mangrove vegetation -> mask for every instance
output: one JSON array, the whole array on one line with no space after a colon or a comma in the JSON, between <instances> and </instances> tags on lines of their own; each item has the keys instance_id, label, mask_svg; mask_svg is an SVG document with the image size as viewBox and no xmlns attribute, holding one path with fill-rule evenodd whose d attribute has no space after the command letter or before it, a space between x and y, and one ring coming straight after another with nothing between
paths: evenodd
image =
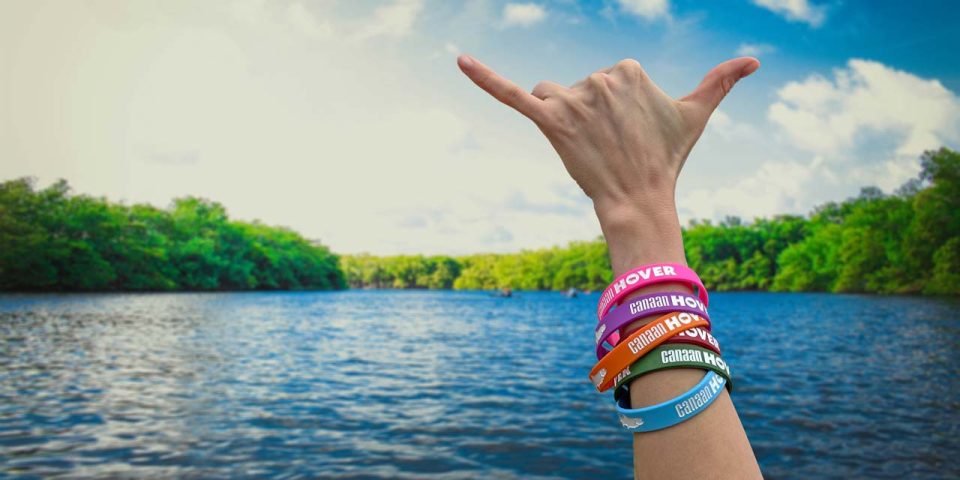
<instances>
[{"instance_id":1,"label":"mangrove vegetation","mask_svg":"<svg viewBox=\"0 0 960 480\"><path fill-rule=\"evenodd\" d=\"M127 290L133 291L192 290L283 290L344 288L345 281L336 256L324 246L287 229L230 220L224 207L217 203L194 197L176 199L167 210L145 205L128 206L85 195L71 195L67 183L61 180L44 189L36 189L31 179L17 179L0 184L0 290L51 291Z\"/></svg>"},{"instance_id":2,"label":"mangrove vegetation","mask_svg":"<svg viewBox=\"0 0 960 480\"><path fill-rule=\"evenodd\" d=\"M72 195L64 180L39 190L29 178L0 183L0 289L34 291L115 290L209 290L381 288L564 290L570 288L598 291L612 279L606 247L602 239L514 253L455 256L401 255L397 256L347 255L338 257L326 247L287 229L231 220L221 204L194 197L176 199L166 210L147 205L123 205L84 195ZM960 154L945 148L922 155L920 175L890 194L873 187L863 188L857 197L821 205L807 215L782 215L750 221L729 217L720 222L693 221L683 231L688 262L712 290L826 291L833 292L960 294Z\"/></svg>"},{"instance_id":3,"label":"mangrove vegetation","mask_svg":"<svg viewBox=\"0 0 960 480\"><path fill-rule=\"evenodd\" d=\"M746 222L734 216L719 222L695 221L682 230L689 265L698 272L706 285L713 290L823 291L834 292L960 294L960 154L945 148L922 155L920 175L889 195L874 187L863 188L857 197L821 205L807 216L783 215ZM379 257L364 255L342 256L341 264L350 287L365 288L545 289L562 290L566 289L599 290L612 279L605 243L599 239L556 247L505 254L483 254L458 257L409 255Z\"/></svg>"}]
</instances>

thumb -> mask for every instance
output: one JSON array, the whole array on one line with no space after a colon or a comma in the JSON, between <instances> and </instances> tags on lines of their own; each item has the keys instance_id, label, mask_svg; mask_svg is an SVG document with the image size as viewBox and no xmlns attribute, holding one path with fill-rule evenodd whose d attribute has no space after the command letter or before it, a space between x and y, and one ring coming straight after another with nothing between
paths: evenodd
<instances>
[{"instance_id":1,"label":"thumb","mask_svg":"<svg viewBox=\"0 0 960 480\"><path fill-rule=\"evenodd\" d=\"M751 74L759 68L760 64L756 58L750 57L741 57L721 63L708 72L699 85L691 93L680 99L681 102L691 103L695 104L708 115L714 110L733 87L737 81Z\"/></svg>"}]
</instances>

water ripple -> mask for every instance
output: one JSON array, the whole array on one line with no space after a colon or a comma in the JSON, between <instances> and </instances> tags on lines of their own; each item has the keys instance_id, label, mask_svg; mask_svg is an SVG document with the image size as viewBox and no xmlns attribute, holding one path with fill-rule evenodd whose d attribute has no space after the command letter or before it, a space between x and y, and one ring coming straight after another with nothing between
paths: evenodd
<instances>
[{"instance_id":1,"label":"water ripple","mask_svg":"<svg viewBox=\"0 0 960 480\"><path fill-rule=\"evenodd\" d=\"M554 293L521 293L509 300L475 292L351 292L325 293L45 295L0 295L0 477L318 478L630 478L631 438L619 429L608 397L595 394L585 375L591 366L591 314L597 295L568 299ZM960 472L959 324L956 301L893 297L764 294L718 294L711 296L714 329L734 370L738 387L733 397L767 478L956 478Z\"/></svg>"}]
</instances>

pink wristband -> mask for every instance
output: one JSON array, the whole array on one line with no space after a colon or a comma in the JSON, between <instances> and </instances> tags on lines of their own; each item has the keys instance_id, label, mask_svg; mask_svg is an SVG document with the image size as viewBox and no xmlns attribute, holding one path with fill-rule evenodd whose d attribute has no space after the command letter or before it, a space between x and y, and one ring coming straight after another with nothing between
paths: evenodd
<instances>
[{"instance_id":1,"label":"pink wristband","mask_svg":"<svg viewBox=\"0 0 960 480\"><path fill-rule=\"evenodd\" d=\"M604 291L600 298L597 312L598 320L602 319L614 306L619 304L626 296L638 289L661 283L674 282L687 284L695 291L704 305L708 307L708 295L700 279L693 270L683 265L671 263L662 263L658 264L649 264L633 269L615 279Z\"/></svg>"}]
</instances>

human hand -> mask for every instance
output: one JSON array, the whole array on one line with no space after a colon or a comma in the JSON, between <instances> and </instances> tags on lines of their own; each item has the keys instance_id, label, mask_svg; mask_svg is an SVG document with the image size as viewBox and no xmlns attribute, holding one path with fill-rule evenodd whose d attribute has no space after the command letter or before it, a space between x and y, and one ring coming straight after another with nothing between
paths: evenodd
<instances>
[{"instance_id":1,"label":"human hand","mask_svg":"<svg viewBox=\"0 0 960 480\"><path fill-rule=\"evenodd\" d=\"M709 72L694 91L679 99L670 98L648 76L637 61L628 59L596 72L569 88L547 81L541 82L529 93L471 57L462 54L457 61L461 69L474 83L494 97L534 121L556 150L568 172L592 200L602 228L610 246L615 269L619 260L629 263L647 256L672 257L668 260L682 261L682 239L672 252L656 255L638 255L633 245L640 239L661 244L680 239L674 199L676 181L688 155L701 134L711 114L738 80L756 71L760 61L750 57L738 58L722 63ZM617 255L615 250L633 250L634 255ZM621 237L631 237L633 241L618 242Z\"/></svg>"}]
</instances>

